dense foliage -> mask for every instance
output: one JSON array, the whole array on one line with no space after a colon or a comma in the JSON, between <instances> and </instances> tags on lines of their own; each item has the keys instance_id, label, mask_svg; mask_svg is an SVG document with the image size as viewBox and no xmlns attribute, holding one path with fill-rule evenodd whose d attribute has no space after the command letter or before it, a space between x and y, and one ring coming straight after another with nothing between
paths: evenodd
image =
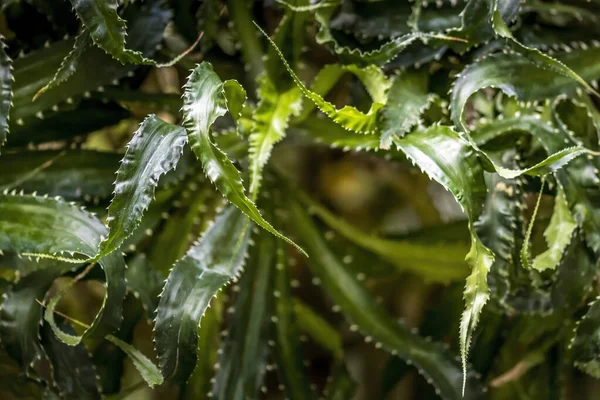
<instances>
[{"instance_id":1,"label":"dense foliage","mask_svg":"<svg viewBox=\"0 0 600 400\"><path fill-rule=\"evenodd\" d=\"M597 301L600 247L600 92L600 0L418 0L276 0L2 0L1 4L0 95L0 394L1 398L96 399L152 398L421 399L593 399L600 394L600 305Z\"/></svg>"}]
</instances>

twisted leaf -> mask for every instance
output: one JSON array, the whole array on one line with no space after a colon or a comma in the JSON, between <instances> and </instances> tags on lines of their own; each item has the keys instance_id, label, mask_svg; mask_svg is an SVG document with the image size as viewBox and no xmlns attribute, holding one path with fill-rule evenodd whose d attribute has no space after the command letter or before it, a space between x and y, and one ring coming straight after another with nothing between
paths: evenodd
<instances>
[{"instance_id":1,"label":"twisted leaf","mask_svg":"<svg viewBox=\"0 0 600 400\"><path fill-rule=\"evenodd\" d=\"M143 215L153 198L156 186L160 177L176 167L187 139L185 129L165 122L153 115L149 115L143 122L129 143L125 155L117 172L117 177L115 183L114 197L108 209L108 222L109 232L108 236L100 245L99 257L106 255L119 248L123 242L139 225Z\"/></svg>"},{"instance_id":2,"label":"twisted leaf","mask_svg":"<svg viewBox=\"0 0 600 400\"><path fill-rule=\"evenodd\" d=\"M196 363L197 329L211 300L225 285L239 274L243 266L248 247L251 227L248 219L235 208L229 207L220 215L197 243L174 266L164 286L157 310L155 333L156 348L162 373L166 378L173 377L185 380L192 372Z\"/></svg>"},{"instance_id":3,"label":"twisted leaf","mask_svg":"<svg viewBox=\"0 0 600 400\"><path fill-rule=\"evenodd\" d=\"M222 82L209 63L203 62L193 70L185 86L183 113L184 113L184 125L187 131L189 142L197 158L201 161L205 174L216 186L219 191L232 203L260 226L274 235L292 244L293 242L276 231L262 216L254 203L246 195L239 171L221 150L211 141L210 130L211 126L217 118L224 115L228 109L232 109L232 96L228 96L225 87L230 86L230 92L238 93L243 90L237 82L233 81ZM238 104L233 109L241 109ZM235 99L243 98L238 95Z\"/></svg>"}]
</instances>

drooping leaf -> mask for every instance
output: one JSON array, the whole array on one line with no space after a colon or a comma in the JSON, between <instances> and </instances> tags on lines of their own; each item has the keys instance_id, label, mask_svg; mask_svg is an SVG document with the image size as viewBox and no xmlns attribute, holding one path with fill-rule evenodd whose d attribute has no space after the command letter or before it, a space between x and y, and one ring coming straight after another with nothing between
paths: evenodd
<instances>
[{"instance_id":1,"label":"drooping leaf","mask_svg":"<svg viewBox=\"0 0 600 400\"><path fill-rule=\"evenodd\" d=\"M233 306L234 310L228 328L228 333L224 343L218 369L213 387L213 397L222 400L240 400L257 397L263 381L267 358L272 308L273 275L275 264L275 245L273 237L261 231L257 238L257 245L252 249L246 270L240 281L240 288Z\"/></svg>"},{"instance_id":2,"label":"drooping leaf","mask_svg":"<svg viewBox=\"0 0 600 400\"><path fill-rule=\"evenodd\" d=\"M33 99L34 100L40 95L52 88L57 86L68 79L72 75L74 74L80 62L85 50L92 44L91 38L89 32L84 29L76 38L72 49L62 62L59 68L50 82L49 82L37 92Z\"/></svg>"},{"instance_id":3,"label":"drooping leaf","mask_svg":"<svg viewBox=\"0 0 600 400\"><path fill-rule=\"evenodd\" d=\"M429 80L427 71L424 70L420 71L408 71L403 73L394 79L388 94L388 100L380 112L379 128L381 135L381 148L388 149L391 145L393 137L402 137L412 128L419 123L422 113L430 104L435 99L435 95L428 92L428 82Z\"/></svg>"},{"instance_id":4,"label":"drooping leaf","mask_svg":"<svg viewBox=\"0 0 600 400\"><path fill-rule=\"evenodd\" d=\"M253 127L249 139L250 182L249 191L251 199L256 200L259 192L264 168L270 157L274 145L285 137L289 119L293 115L298 113L301 102L301 91L295 86L283 93L278 93L272 82L263 76L259 89L260 102L253 115Z\"/></svg>"},{"instance_id":5,"label":"drooping leaf","mask_svg":"<svg viewBox=\"0 0 600 400\"><path fill-rule=\"evenodd\" d=\"M107 238L101 243L98 257L104 256L119 248L125 239L137 228L145 211L154 197L154 192L160 177L176 167L187 139L185 130L181 127L164 122L154 115L150 115L143 122L129 143L127 150L117 173L115 184L114 197L108 209L108 220L109 233Z\"/></svg>"},{"instance_id":6,"label":"drooping leaf","mask_svg":"<svg viewBox=\"0 0 600 400\"><path fill-rule=\"evenodd\" d=\"M59 257L75 253L91 258L95 255L102 236L106 235L106 227L95 217L76 206L57 199L42 197L0 194L0 249L20 253L30 253L54 255ZM105 273L106 289L103 304L95 317L91 327L84 332L82 336L75 336L61 332L54 322L53 310L61 295L53 297L48 306L45 315L57 335L68 344L77 345L84 336L102 337L118 328L122 314L122 302L125 295L125 267L122 256L114 253L98 261Z\"/></svg>"},{"instance_id":7,"label":"drooping leaf","mask_svg":"<svg viewBox=\"0 0 600 400\"><path fill-rule=\"evenodd\" d=\"M13 73L12 61L6 52L6 45L4 42L4 38L0 36L0 147L3 146L7 138L9 130L9 116L12 104L13 90L12 91Z\"/></svg>"},{"instance_id":8,"label":"drooping leaf","mask_svg":"<svg viewBox=\"0 0 600 400\"><path fill-rule=\"evenodd\" d=\"M464 377L466 380L466 361L471 340L482 310L489 297L489 290L487 282L487 275L494 260L494 254L480 240L474 228L474 223L481 214L486 194L486 190L482 165L470 143L450 128L437 125L422 131L416 131L393 142L407 157L421 168L429 176L434 179L452 193L469 219L469 229L471 236L471 247L466 257L467 262L471 268L471 273L467 278L464 294L466 307L462 315L460 327L460 343Z\"/></svg>"},{"instance_id":9,"label":"drooping leaf","mask_svg":"<svg viewBox=\"0 0 600 400\"><path fill-rule=\"evenodd\" d=\"M575 366L587 373L596 378L600 378L600 306L599 297L590 302L589 308L584 316L577 323L572 341L569 346L572 352Z\"/></svg>"},{"instance_id":10,"label":"drooping leaf","mask_svg":"<svg viewBox=\"0 0 600 400\"><path fill-rule=\"evenodd\" d=\"M263 218L256 206L246 195L239 171L221 150L211 141L210 130L211 126L216 119L226 113L227 109L233 107L230 103L231 97L227 98L224 88L228 83L222 81L214 71L211 64L204 62L196 67L188 79L185 88L183 112L184 116L184 125L187 130L189 142L195 154L201 162L206 175L226 198L260 226L274 235L292 244L290 240L279 233ZM236 84L238 91L242 90L240 85Z\"/></svg>"},{"instance_id":11,"label":"drooping leaf","mask_svg":"<svg viewBox=\"0 0 600 400\"><path fill-rule=\"evenodd\" d=\"M310 399L314 397L308 384L307 378L304 370L302 346L299 340L299 334L294 307L294 303L291 293L290 280L287 259L283 246L279 245L276 251L274 286L274 314L276 321L273 327L275 342L275 355L278 367L278 373L286 395L291 399Z\"/></svg>"},{"instance_id":12,"label":"drooping leaf","mask_svg":"<svg viewBox=\"0 0 600 400\"><path fill-rule=\"evenodd\" d=\"M535 257L532 264L532 268L541 272L547 269L555 269L562 258L563 254L570 243L573 234L577 226L577 224L570 211L563 191L559 189L555 197L555 202L554 209L550 223L544 233L549 249Z\"/></svg>"},{"instance_id":13,"label":"drooping leaf","mask_svg":"<svg viewBox=\"0 0 600 400\"><path fill-rule=\"evenodd\" d=\"M235 208L229 207L223 212L184 257L175 264L163 289L157 311L155 334L156 348L162 373L167 378L174 377L185 380L192 372L196 361L197 329L201 322L202 317L211 300L223 286L241 272L248 246L251 226L249 220Z\"/></svg>"},{"instance_id":14,"label":"drooping leaf","mask_svg":"<svg viewBox=\"0 0 600 400\"><path fill-rule=\"evenodd\" d=\"M347 272L340 261L331 253L321 234L298 203L292 203L291 210L295 228L311 255L309 264L312 271L344 314L369 341L373 341L376 346L413 363L418 367L420 372L428 378L444 399L463 399L461 387L462 379L460 365L438 344L423 339L403 325L397 322L378 305L375 300L359 282L356 278ZM480 384L472 375L466 379L468 386L465 398L480 398L482 391Z\"/></svg>"}]
</instances>

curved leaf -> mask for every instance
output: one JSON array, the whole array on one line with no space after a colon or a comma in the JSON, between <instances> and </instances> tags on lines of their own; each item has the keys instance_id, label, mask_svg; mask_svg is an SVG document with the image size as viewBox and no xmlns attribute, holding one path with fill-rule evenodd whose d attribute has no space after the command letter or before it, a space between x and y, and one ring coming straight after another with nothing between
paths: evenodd
<instances>
[{"instance_id":1,"label":"curved leaf","mask_svg":"<svg viewBox=\"0 0 600 400\"><path fill-rule=\"evenodd\" d=\"M185 380L192 372L196 362L197 330L203 315L211 300L225 285L239 274L242 268L248 247L251 227L248 219L235 208L229 207L216 219L214 224L205 232L200 240L174 266L164 286L157 311L155 334L156 348L162 373L166 378L172 377Z\"/></svg>"},{"instance_id":2,"label":"curved leaf","mask_svg":"<svg viewBox=\"0 0 600 400\"><path fill-rule=\"evenodd\" d=\"M6 52L6 45L2 36L0 36L0 148L6 141L9 131L9 116L12 104L13 90L12 92L13 73L12 60Z\"/></svg>"},{"instance_id":3,"label":"curved leaf","mask_svg":"<svg viewBox=\"0 0 600 400\"><path fill-rule=\"evenodd\" d=\"M115 182L114 197L108 209L108 222L109 232L108 236L100 245L99 258L104 256L119 248L122 243L139 225L142 217L154 196L154 192L160 177L176 167L187 139L185 129L165 122L153 115L149 115L142 123L128 145L127 150L119 168Z\"/></svg>"},{"instance_id":4,"label":"curved leaf","mask_svg":"<svg viewBox=\"0 0 600 400\"><path fill-rule=\"evenodd\" d=\"M573 92L577 87L577 83L571 79L552 70L541 68L525 57L518 54L508 53L509 54L492 55L467 66L453 84L451 100L451 114L454 124L462 130L468 131L465 120L464 111L467 102L471 95L483 88L492 87L500 89L505 93L522 101L531 101L554 97L560 94ZM559 55L558 59L566 65L570 65L575 73L585 80L594 80L600 78L600 67L598 61L598 51L594 48Z\"/></svg>"},{"instance_id":5,"label":"curved leaf","mask_svg":"<svg viewBox=\"0 0 600 400\"><path fill-rule=\"evenodd\" d=\"M273 289L273 274L275 265L275 245L273 237L261 232L257 238L257 245L252 251L246 270L239 284L240 288L233 306L234 311L229 324L227 337L223 345L222 352L212 391L213 397L223 400L241 400L257 397L263 380L266 365L268 349L268 342L271 320L271 296Z\"/></svg>"},{"instance_id":6,"label":"curved leaf","mask_svg":"<svg viewBox=\"0 0 600 400\"><path fill-rule=\"evenodd\" d=\"M461 388L462 381L461 369L458 363L437 344L426 340L411 332L407 327L398 323L377 304L375 300L357 280L345 270L342 263L331 253L321 234L298 203L293 203L291 208L294 225L311 255L309 264L312 271L319 279L324 288L345 315L369 341L374 340L376 346L415 364L445 399L463 399ZM471 376L467 379L468 387L465 398L481 398L483 392L479 382Z\"/></svg>"},{"instance_id":7,"label":"curved leaf","mask_svg":"<svg viewBox=\"0 0 600 400\"><path fill-rule=\"evenodd\" d=\"M469 219L469 228L471 236L471 247L466 257L466 261L471 267L471 273L467 278L464 294L466 308L463 312L460 327L460 344L464 376L466 380L466 361L469 347L473 333L478 323L480 314L489 297L489 289L487 283L487 275L494 260L494 254L480 240L474 228L474 223L480 216L487 192L483 174L483 168L477 156L470 143L448 127L437 125L422 131L416 131L401 138L397 138L394 142L399 149L404 152L409 159L415 163L429 176L434 179L452 193Z\"/></svg>"},{"instance_id":8,"label":"curved leaf","mask_svg":"<svg viewBox=\"0 0 600 400\"><path fill-rule=\"evenodd\" d=\"M183 113L184 113L184 125L187 130L189 142L196 156L201 162L206 175L226 198L260 226L274 235L292 244L293 242L276 231L262 216L254 203L246 195L239 171L221 150L211 141L210 130L211 126L217 118L224 115L228 108L232 109L231 98L225 96L224 86L227 82L223 83L213 69L211 63L203 62L193 70L185 86ZM241 108L236 106L235 110ZM240 91L241 86L237 85Z\"/></svg>"},{"instance_id":9,"label":"curved leaf","mask_svg":"<svg viewBox=\"0 0 600 400\"><path fill-rule=\"evenodd\" d=\"M4 194L0 196L0 249L20 253L52 254L58 256L77 253L90 257L94 256L101 239L106 233L106 228L98 219L76 206L58 199ZM84 336L102 337L118 328L122 317L122 304L125 293L125 266L122 256L113 254L98 261L105 273L106 289L103 305L95 317L91 327L84 332L82 336L73 336L60 331L54 323L53 309L61 296L55 296L49 304L44 317L50 322L56 334L69 345L77 345Z\"/></svg>"},{"instance_id":10,"label":"curved leaf","mask_svg":"<svg viewBox=\"0 0 600 400\"><path fill-rule=\"evenodd\" d=\"M124 351L132 361L134 365L144 380L151 387L162 384L164 380L160 370L145 356L141 352L131 345L112 335L107 335L106 339Z\"/></svg>"}]
</instances>

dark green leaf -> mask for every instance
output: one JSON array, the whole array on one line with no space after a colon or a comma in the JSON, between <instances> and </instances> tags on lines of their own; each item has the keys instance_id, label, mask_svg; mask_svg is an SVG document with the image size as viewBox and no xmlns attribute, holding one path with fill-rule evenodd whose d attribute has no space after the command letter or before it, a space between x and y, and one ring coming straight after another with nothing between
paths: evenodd
<instances>
[{"instance_id":1,"label":"dark green leaf","mask_svg":"<svg viewBox=\"0 0 600 400\"><path fill-rule=\"evenodd\" d=\"M197 330L203 315L211 300L219 291L241 271L248 247L251 226L249 220L235 208L229 207L217 219L185 256L175 264L163 289L157 311L155 334L156 348L162 373L166 378L175 377L185 380L192 372L196 362Z\"/></svg>"},{"instance_id":2,"label":"dark green leaf","mask_svg":"<svg viewBox=\"0 0 600 400\"><path fill-rule=\"evenodd\" d=\"M109 236L101 243L99 257L104 256L119 248L122 243L139 225L142 217L154 196L154 192L160 177L176 167L187 139L184 128L164 122L154 115L150 115L143 122L128 145L127 151L120 165L115 183L114 197L108 209L108 218Z\"/></svg>"},{"instance_id":3,"label":"dark green leaf","mask_svg":"<svg viewBox=\"0 0 600 400\"><path fill-rule=\"evenodd\" d=\"M227 337L223 345L222 353L212 392L214 397L221 400L241 400L258 397L262 383L266 366L269 336L271 320L271 311L273 284L273 276L275 264L275 245L273 237L261 231L257 239L258 243L252 250L246 270L240 282L240 288L233 306L234 310L229 324Z\"/></svg>"},{"instance_id":4,"label":"dark green leaf","mask_svg":"<svg viewBox=\"0 0 600 400\"><path fill-rule=\"evenodd\" d=\"M438 344L428 341L411 332L407 327L398 323L378 305L374 299L358 281L346 271L342 264L330 251L320 233L298 203L293 203L292 210L294 225L310 253L310 267L325 289L353 325L357 329L378 347L413 363L418 367L420 372L426 376L437 389L442 397L448 399L462 399L462 375L460 365ZM467 383L466 398L480 398L483 389L480 384L474 377L468 376Z\"/></svg>"},{"instance_id":5,"label":"dark green leaf","mask_svg":"<svg viewBox=\"0 0 600 400\"><path fill-rule=\"evenodd\" d=\"M596 378L600 378L600 305L599 298L595 298L590 304L589 308L584 316L577 323L574 336L570 344L570 348L572 352L575 365L582 370Z\"/></svg>"}]
</instances>

